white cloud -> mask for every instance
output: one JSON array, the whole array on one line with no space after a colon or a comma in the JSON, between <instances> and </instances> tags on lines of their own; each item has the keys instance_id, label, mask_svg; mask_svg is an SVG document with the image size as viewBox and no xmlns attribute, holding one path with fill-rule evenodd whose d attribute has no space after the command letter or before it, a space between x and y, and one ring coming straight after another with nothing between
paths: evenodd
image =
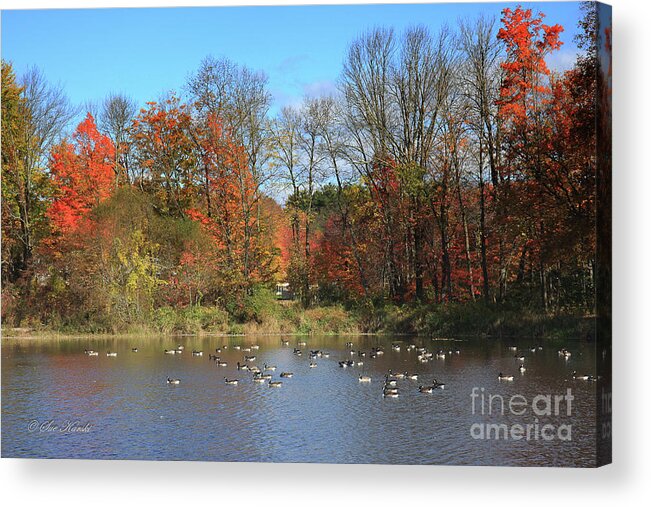
<instances>
[{"instance_id":1,"label":"white cloud","mask_svg":"<svg viewBox=\"0 0 651 507\"><path fill-rule=\"evenodd\" d=\"M321 81L316 81L305 84L302 85L304 95L311 98L314 98L336 94L337 90L336 83L332 80L319 80Z\"/></svg>"},{"instance_id":2,"label":"white cloud","mask_svg":"<svg viewBox=\"0 0 651 507\"><path fill-rule=\"evenodd\" d=\"M562 49L553 53L547 57L546 62L548 67L551 71L562 72L566 71L573 67L576 60L577 54L575 51L565 50Z\"/></svg>"}]
</instances>

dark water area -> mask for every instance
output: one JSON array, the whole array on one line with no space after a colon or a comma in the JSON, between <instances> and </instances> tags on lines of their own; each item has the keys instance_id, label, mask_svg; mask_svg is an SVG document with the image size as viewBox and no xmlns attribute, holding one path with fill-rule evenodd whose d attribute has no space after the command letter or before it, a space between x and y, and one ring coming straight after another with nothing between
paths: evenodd
<instances>
[{"instance_id":1,"label":"dark water area","mask_svg":"<svg viewBox=\"0 0 651 507\"><path fill-rule=\"evenodd\" d=\"M594 376L597 359L593 343L492 339L445 339L366 336L279 337L152 337L130 338L2 339L2 457L291 462L483 465L542 466L595 466L597 383L573 378L573 372ZM280 388L254 382L252 373L236 369L246 354L257 358L247 365L276 365L272 380L283 382ZM418 380L397 379L398 398L383 397L384 378L388 371L419 374ZM435 353L429 362L418 360L418 349L409 349L409 343ZM429 394L419 392L420 385L431 385L434 379L446 386ZM218 356L229 365L220 367L207 355L227 345ZM365 364L342 369L338 362L351 359ZM185 348L182 354L165 354L163 349L174 349L181 343ZM329 352L329 357L309 358L309 350ZM373 347L383 347L385 353L372 359L369 353ZM569 359L561 356L557 350L565 348L571 352ZM226 385L224 377L240 380L237 385ZM99 356L86 356L84 349L98 350ZM166 378L179 378L179 385L168 385ZM279 378L282 371L294 373L292 378ZM370 382L359 382L359 375L372 377ZM500 371L514 380L498 380ZM203 350L203 356L192 356L192 349ZM237 350L253 345L260 346L249 351ZM117 357L107 357L108 350L117 352ZM294 354L294 347L302 349L302 355Z\"/></svg>"}]
</instances>

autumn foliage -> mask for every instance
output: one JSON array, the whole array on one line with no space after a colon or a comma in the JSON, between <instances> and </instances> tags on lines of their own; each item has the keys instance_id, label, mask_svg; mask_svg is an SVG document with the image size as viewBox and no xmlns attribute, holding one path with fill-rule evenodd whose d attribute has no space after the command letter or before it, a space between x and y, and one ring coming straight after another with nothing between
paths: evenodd
<instances>
[{"instance_id":1,"label":"autumn foliage","mask_svg":"<svg viewBox=\"0 0 651 507\"><path fill-rule=\"evenodd\" d=\"M88 114L86 118L77 128L72 137L72 143L64 142L53 149L50 165L51 180L55 190L52 203L47 213L51 223L54 236L64 237L77 233L92 209L108 198L114 188L113 162L115 149L108 137L99 133L92 115Z\"/></svg>"},{"instance_id":2,"label":"autumn foliage","mask_svg":"<svg viewBox=\"0 0 651 507\"><path fill-rule=\"evenodd\" d=\"M20 114L24 92L3 62L3 259L3 278L25 303L12 313L17 324L30 317L54 325L80 325L89 330L116 330L186 309L209 308L241 321L260 318L251 308L260 304L260 294L272 295L276 283L288 283L298 306L340 304L367 310L386 305L445 305L481 302L488 307L529 307L545 313L594 311L597 192L597 103L609 94L610 69L600 69L594 34L599 31L590 12L579 24L578 42L583 51L572 68L562 73L551 71L548 58L562 47L563 26L545 23L544 14L519 7L503 9L499 28L485 23L462 27L460 39L432 38L424 28L414 28L401 40L389 30L375 30L351 44L345 67L342 97L309 99L297 109L286 108L278 118L269 118L264 76L210 59L190 83L191 98L185 103L174 92L122 119L118 136L89 113L70 136L51 146L38 179L29 182L39 193L37 200L24 192L26 177L20 162L30 147L20 143L29 118ZM31 200L38 204L29 214L21 204Z\"/></svg>"}]
</instances>

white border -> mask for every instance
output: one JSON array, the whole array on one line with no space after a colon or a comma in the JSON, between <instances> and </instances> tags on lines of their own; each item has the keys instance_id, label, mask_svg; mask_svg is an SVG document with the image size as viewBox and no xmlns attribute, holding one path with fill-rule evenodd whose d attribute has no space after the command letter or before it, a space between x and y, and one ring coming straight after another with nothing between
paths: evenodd
<instances>
[{"instance_id":1,"label":"white border","mask_svg":"<svg viewBox=\"0 0 651 507\"><path fill-rule=\"evenodd\" d=\"M528 507L556 505L640 505L651 497L649 430L651 400L649 386L651 283L649 278L650 246L649 206L651 190L649 153L651 112L649 108L649 2L638 0L612 0L614 27L614 177L613 216L615 381L614 386L614 464L600 470L346 465L236 464L223 463L32 460L0 460L0 493L4 505L40 504L49 507L92 503L98 505L212 504L217 505L251 504L266 505L399 504L404 507L435 505L519 505ZM181 6L190 5L242 5L246 2L229 1L135 0L128 1L0 0L0 8ZM319 3L294 1L255 0L247 5ZM320 3L348 3L341 0Z\"/></svg>"}]
</instances>

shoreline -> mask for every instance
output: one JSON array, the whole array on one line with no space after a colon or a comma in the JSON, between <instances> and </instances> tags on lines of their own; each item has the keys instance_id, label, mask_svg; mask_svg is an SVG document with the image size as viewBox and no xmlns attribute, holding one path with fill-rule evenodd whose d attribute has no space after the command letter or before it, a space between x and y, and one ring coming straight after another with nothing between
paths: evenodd
<instances>
[{"instance_id":1,"label":"shoreline","mask_svg":"<svg viewBox=\"0 0 651 507\"><path fill-rule=\"evenodd\" d=\"M280 337L325 337L340 336L344 337L355 336L364 337L399 338L394 342L400 342L404 339L428 338L432 341L440 341L491 340L525 340L552 341L585 342L581 337L561 337L557 336L537 337L530 335L492 335L470 334L458 334L446 337L429 337L423 334L414 333L370 332L311 333L290 332L280 333L211 333L181 334L153 332L149 333L118 333L114 334L102 333L76 333L70 334L44 331L40 333L18 334L7 334L3 331L0 336L0 340L30 341L35 340L64 339L72 340L105 339L127 339L155 337L161 337L182 339L187 338L209 338L214 337L229 338Z\"/></svg>"},{"instance_id":2,"label":"shoreline","mask_svg":"<svg viewBox=\"0 0 651 507\"><path fill-rule=\"evenodd\" d=\"M174 313L167 318L128 325L106 325L102 328L75 329L74 325L60 330L46 325L18 326L7 323L1 329L1 338L20 340L41 339L132 337L220 337L224 338L245 337L292 336L369 336L412 337L454 337L466 339L530 339L537 341L558 339L574 341L588 341L596 337L596 316L589 314L545 314L529 309L486 307L480 304L459 304L455 305L397 306L388 305L365 311L361 309L346 309L340 306L327 306L288 310L275 305L260 315L260 321L238 322L223 316L220 309L220 321L212 317L213 309L192 309Z\"/></svg>"}]
</instances>

